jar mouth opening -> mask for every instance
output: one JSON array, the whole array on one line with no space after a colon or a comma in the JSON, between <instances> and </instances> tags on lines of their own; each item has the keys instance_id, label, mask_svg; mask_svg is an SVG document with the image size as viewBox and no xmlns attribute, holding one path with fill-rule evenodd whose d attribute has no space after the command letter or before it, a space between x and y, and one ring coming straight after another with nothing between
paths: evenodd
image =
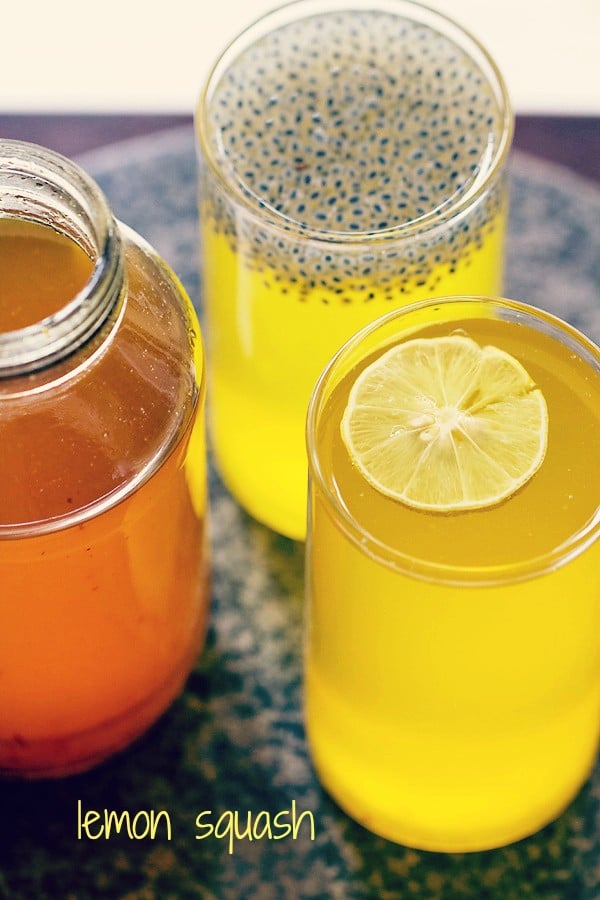
<instances>
[{"instance_id":1,"label":"jar mouth opening","mask_svg":"<svg viewBox=\"0 0 600 900\"><path fill-rule=\"evenodd\" d=\"M501 175L512 143L514 123L511 103L503 76L494 60L478 39L448 16L412 0L378 0L370 4L364 0L294 0L258 18L229 43L214 63L204 83L195 114L196 129L201 156L222 192L241 207L256 222L317 244L373 245L410 239L442 228L479 202ZM486 148L480 169L465 189L456 191L435 207L404 222L380 229L358 230L339 230L315 227L294 218L273 207L244 182L240 174L215 147L209 113L213 95L232 64L259 39L289 24L312 16L351 11L382 11L430 27L446 36L476 62L489 86L493 89L499 112L499 121L496 144Z\"/></svg>"},{"instance_id":2,"label":"jar mouth opening","mask_svg":"<svg viewBox=\"0 0 600 900\"><path fill-rule=\"evenodd\" d=\"M79 348L99 329L113 307L121 291L123 276L123 267L120 232L103 193L95 182L75 163L58 153L27 142L0 139L0 217L25 220L49 227L71 239L80 246L93 261L93 269L87 283L75 296L66 298L63 306L54 313L36 322L14 330L0 333L0 378L29 374L61 360Z\"/></svg>"},{"instance_id":3,"label":"jar mouth opening","mask_svg":"<svg viewBox=\"0 0 600 900\"><path fill-rule=\"evenodd\" d=\"M518 301L480 296L452 296L416 302L382 316L358 332L341 347L324 370L314 388L309 405L306 423L306 440L309 473L333 522L358 549L382 565L419 580L458 586L491 586L528 580L559 568L580 554L596 540L600 539L600 505L592 517L559 546L539 556L513 563L484 566L468 565L455 566L413 556L383 543L368 532L346 507L341 498L332 488L323 468L317 445L317 437L322 413L330 393L342 372L348 372L362 357L360 350L367 342L371 351L393 337L395 321L414 317L413 327L402 331L404 336L432 322L431 314L434 307L439 309L440 321L451 321L445 311L459 304L485 304L490 316L536 328L559 339L576 354L590 363L591 368L600 375L600 347L572 326L551 314ZM383 331L386 336L377 341L376 334Z\"/></svg>"}]
</instances>

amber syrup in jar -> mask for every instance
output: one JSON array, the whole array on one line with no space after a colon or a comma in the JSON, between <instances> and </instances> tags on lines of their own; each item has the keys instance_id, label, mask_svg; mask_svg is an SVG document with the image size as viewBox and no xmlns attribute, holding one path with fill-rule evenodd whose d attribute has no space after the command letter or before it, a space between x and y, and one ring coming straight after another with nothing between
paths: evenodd
<instances>
[{"instance_id":1,"label":"amber syrup in jar","mask_svg":"<svg viewBox=\"0 0 600 900\"><path fill-rule=\"evenodd\" d=\"M138 235L115 220L98 186L73 163L47 150L20 142L0 141L0 581L0 774L11 777L54 777L88 769L139 737L178 696L201 648L208 607L204 422L204 358L198 323L187 295L172 271Z\"/></svg>"}]
</instances>

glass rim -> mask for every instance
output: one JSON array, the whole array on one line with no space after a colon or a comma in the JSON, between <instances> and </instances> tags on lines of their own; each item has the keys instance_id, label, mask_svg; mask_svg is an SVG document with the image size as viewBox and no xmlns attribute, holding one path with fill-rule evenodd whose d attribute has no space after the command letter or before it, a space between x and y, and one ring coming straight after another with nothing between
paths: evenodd
<instances>
[{"instance_id":1,"label":"glass rim","mask_svg":"<svg viewBox=\"0 0 600 900\"><path fill-rule=\"evenodd\" d=\"M42 220L41 214L46 208L42 197L36 194L37 187L48 188L68 202L69 212L63 216L61 231L79 244L74 232L76 223L93 253L93 268L85 285L57 311L46 317L15 330L0 332L0 380L35 372L63 359L84 343L101 327L121 295L124 275L120 232L103 192L94 180L77 164L63 155L34 143L9 139L0 139L0 180L5 179L0 204L0 217L39 222L55 229L53 222Z\"/></svg>"},{"instance_id":2,"label":"glass rim","mask_svg":"<svg viewBox=\"0 0 600 900\"><path fill-rule=\"evenodd\" d=\"M198 149L223 193L260 225L266 225L303 240L329 244L352 245L377 244L404 240L431 233L443 228L476 205L501 174L512 144L514 129L514 116L505 80L497 64L485 46L467 29L445 14L415 0L293 0L270 10L254 20L229 41L212 65L204 82L194 116ZM236 179L227 179L220 161L212 146L208 115L211 93L236 57L260 38L291 22L337 10L388 11L399 16L406 12L406 18L435 28L459 46L478 64L496 96L500 112L501 126L497 147L482 176L477 176L465 192L449 199L443 212L438 207L410 221L379 230L351 232L325 230L305 225L267 206L258 209Z\"/></svg>"},{"instance_id":3,"label":"glass rim","mask_svg":"<svg viewBox=\"0 0 600 900\"><path fill-rule=\"evenodd\" d=\"M494 586L533 579L558 569L581 554L600 537L600 505L591 520L560 545L545 553L519 562L488 566L463 565L455 566L428 561L390 547L369 534L345 507L328 482L322 468L316 438L322 412L339 365L368 338L394 321L434 306L442 307L468 303L481 304L505 312L500 318L525 324L535 322L544 323L552 338L564 337L563 345L567 344L600 373L600 347L584 334L554 314L528 304L502 297L454 295L418 301L387 313L360 329L332 357L315 384L308 407L305 432L309 475L318 487L334 523L361 552L387 568L422 581L457 586Z\"/></svg>"}]
</instances>

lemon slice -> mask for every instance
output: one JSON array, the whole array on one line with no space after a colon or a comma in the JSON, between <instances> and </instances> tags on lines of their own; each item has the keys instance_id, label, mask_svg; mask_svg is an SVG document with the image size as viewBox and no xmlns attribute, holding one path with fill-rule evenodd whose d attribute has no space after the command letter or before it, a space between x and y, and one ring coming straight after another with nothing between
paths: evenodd
<instances>
[{"instance_id":1,"label":"lemon slice","mask_svg":"<svg viewBox=\"0 0 600 900\"><path fill-rule=\"evenodd\" d=\"M381 493L418 509L437 511L468 510L494 505L513 494L533 476L544 459L547 443L548 417L545 399L519 361L494 346L481 346L462 333L449 336L409 340L388 350L361 372L352 387L341 425L342 436L351 458L367 481Z\"/></svg>"}]
</instances>

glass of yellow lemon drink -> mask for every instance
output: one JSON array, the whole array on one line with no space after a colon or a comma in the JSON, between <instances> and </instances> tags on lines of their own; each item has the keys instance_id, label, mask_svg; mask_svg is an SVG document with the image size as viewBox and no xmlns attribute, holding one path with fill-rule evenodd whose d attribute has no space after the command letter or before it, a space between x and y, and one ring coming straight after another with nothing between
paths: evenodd
<instances>
[{"instance_id":1,"label":"glass of yellow lemon drink","mask_svg":"<svg viewBox=\"0 0 600 900\"><path fill-rule=\"evenodd\" d=\"M449 298L422 302L384 316L349 341L321 375L310 404L307 431L310 475L305 660L305 714L311 752L319 778L343 809L376 834L413 847L439 851L472 851L509 843L531 833L555 818L575 795L591 769L597 748L600 718L600 488L600 350L576 330L548 314L513 301L481 298Z\"/></svg>"},{"instance_id":2,"label":"glass of yellow lemon drink","mask_svg":"<svg viewBox=\"0 0 600 900\"><path fill-rule=\"evenodd\" d=\"M205 82L196 117L200 157L200 207L203 285L209 364L209 421L217 462L228 487L254 517L294 539L305 536L307 467L304 437L306 412L313 385L330 357L354 332L390 309L426 297L460 293L500 293L506 212L504 167L512 136L512 116L503 79L486 51L463 29L431 9L403 0L302 0L274 11L246 30L224 51Z\"/></svg>"}]
</instances>

